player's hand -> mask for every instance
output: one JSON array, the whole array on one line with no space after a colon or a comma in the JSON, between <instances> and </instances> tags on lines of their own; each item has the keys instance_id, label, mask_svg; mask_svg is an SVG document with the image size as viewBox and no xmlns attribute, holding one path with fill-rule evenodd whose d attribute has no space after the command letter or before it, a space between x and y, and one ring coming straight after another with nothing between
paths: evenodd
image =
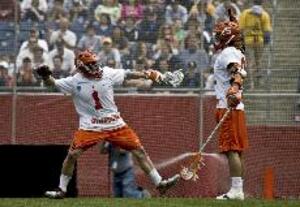
<instances>
[{"instance_id":1,"label":"player's hand","mask_svg":"<svg viewBox=\"0 0 300 207\"><path fill-rule=\"evenodd\" d=\"M231 86L228 90L226 95L228 107L232 108L236 108L239 103L240 103L241 99L241 93L239 91L237 86Z\"/></svg>"},{"instance_id":2,"label":"player's hand","mask_svg":"<svg viewBox=\"0 0 300 207\"><path fill-rule=\"evenodd\" d=\"M35 70L37 74L41 77L42 77L43 80L47 80L52 73L48 66L46 65L40 65L42 66L38 66Z\"/></svg>"},{"instance_id":3,"label":"player's hand","mask_svg":"<svg viewBox=\"0 0 300 207\"><path fill-rule=\"evenodd\" d=\"M159 71L150 69L144 72L147 79L149 79L155 82L161 82L162 80L162 75Z\"/></svg>"}]
</instances>

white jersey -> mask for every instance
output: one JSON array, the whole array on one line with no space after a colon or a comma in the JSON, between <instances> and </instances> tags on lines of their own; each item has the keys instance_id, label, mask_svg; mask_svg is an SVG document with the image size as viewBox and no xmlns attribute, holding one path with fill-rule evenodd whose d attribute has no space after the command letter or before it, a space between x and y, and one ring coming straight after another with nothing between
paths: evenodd
<instances>
[{"instance_id":1,"label":"white jersey","mask_svg":"<svg viewBox=\"0 0 300 207\"><path fill-rule=\"evenodd\" d=\"M215 90L217 99L218 99L217 108L227 108L227 102L226 98L227 90L230 88L231 84L230 85L231 74L227 67L228 67L228 65L232 63L236 63L240 65L243 69L245 62L245 57L243 53L239 50L234 47L227 47L219 53L216 59L214 66L214 77L216 82L215 86ZM242 102L235 108L237 109L244 110L244 105ZM242 90L240 90L240 93L242 93Z\"/></svg>"},{"instance_id":2,"label":"white jersey","mask_svg":"<svg viewBox=\"0 0 300 207\"><path fill-rule=\"evenodd\" d=\"M115 69L107 67L103 67L103 74L101 80L93 80L85 78L82 74L78 73L71 77L56 80L55 84L62 92L71 94L73 99L74 104L79 117L80 124L79 129L98 131L115 129L126 125L124 121L121 117L114 100L114 95L113 86L122 84L124 80L126 75L126 71L122 69Z\"/></svg>"}]
</instances>

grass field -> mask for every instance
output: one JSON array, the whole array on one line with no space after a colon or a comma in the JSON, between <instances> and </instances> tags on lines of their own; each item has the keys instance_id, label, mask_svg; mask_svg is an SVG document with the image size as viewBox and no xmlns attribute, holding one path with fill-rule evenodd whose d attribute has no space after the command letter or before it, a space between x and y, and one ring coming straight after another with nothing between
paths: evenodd
<instances>
[{"instance_id":1,"label":"grass field","mask_svg":"<svg viewBox=\"0 0 300 207\"><path fill-rule=\"evenodd\" d=\"M97 198L70 198L62 200L51 200L43 198L30 198L26 199L22 198L0 198L0 207L293 207L300 207L300 200L296 201L278 200L271 201L267 201L251 199L243 201L218 201L211 199L195 199L173 198L153 198L145 200L119 199Z\"/></svg>"}]
</instances>

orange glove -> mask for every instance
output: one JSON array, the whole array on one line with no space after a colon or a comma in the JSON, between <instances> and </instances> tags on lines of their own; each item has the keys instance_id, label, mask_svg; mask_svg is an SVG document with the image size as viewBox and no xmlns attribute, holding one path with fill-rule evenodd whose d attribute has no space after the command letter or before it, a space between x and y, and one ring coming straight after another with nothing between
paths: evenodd
<instances>
[{"instance_id":1,"label":"orange glove","mask_svg":"<svg viewBox=\"0 0 300 207\"><path fill-rule=\"evenodd\" d=\"M228 107L233 108L235 108L240 102L242 97L237 85L233 85L235 86L232 86L228 89L227 94L226 96L227 100Z\"/></svg>"},{"instance_id":2,"label":"orange glove","mask_svg":"<svg viewBox=\"0 0 300 207\"><path fill-rule=\"evenodd\" d=\"M161 82L162 80L162 75L159 71L150 69L144 72L147 79L150 79L155 82Z\"/></svg>"}]
</instances>

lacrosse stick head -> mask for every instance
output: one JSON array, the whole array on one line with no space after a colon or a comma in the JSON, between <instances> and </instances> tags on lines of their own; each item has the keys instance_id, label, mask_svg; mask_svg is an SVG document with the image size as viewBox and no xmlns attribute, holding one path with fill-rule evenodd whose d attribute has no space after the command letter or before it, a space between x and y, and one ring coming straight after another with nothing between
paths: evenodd
<instances>
[{"instance_id":1,"label":"lacrosse stick head","mask_svg":"<svg viewBox=\"0 0 300 207\"><path fill-rule=\"evenodd\" d=\"M188 180L197 181L199 177L198 176L197 174L200 169L201 169L203 165L204 167L203 158L200 152L196 152L198 153L193 153L189 162L187 166L182 166L182 168L180 172L180 175L182 179L187 181Z\"/></svg>"},{"instance_id":2,"label":"lacrosse stick head","mask_svg":"<svg viewBox=\"0 0 300 207\"><path fill-rule=\"evenodd\" d=\"M166 72L162 77L162 81L173 86L174 87L178 87L182 82L184 78L184 73L183 75L182 69L178 69L180 70L177 70L173 72Z\"/></svg>"}]
</instances>

